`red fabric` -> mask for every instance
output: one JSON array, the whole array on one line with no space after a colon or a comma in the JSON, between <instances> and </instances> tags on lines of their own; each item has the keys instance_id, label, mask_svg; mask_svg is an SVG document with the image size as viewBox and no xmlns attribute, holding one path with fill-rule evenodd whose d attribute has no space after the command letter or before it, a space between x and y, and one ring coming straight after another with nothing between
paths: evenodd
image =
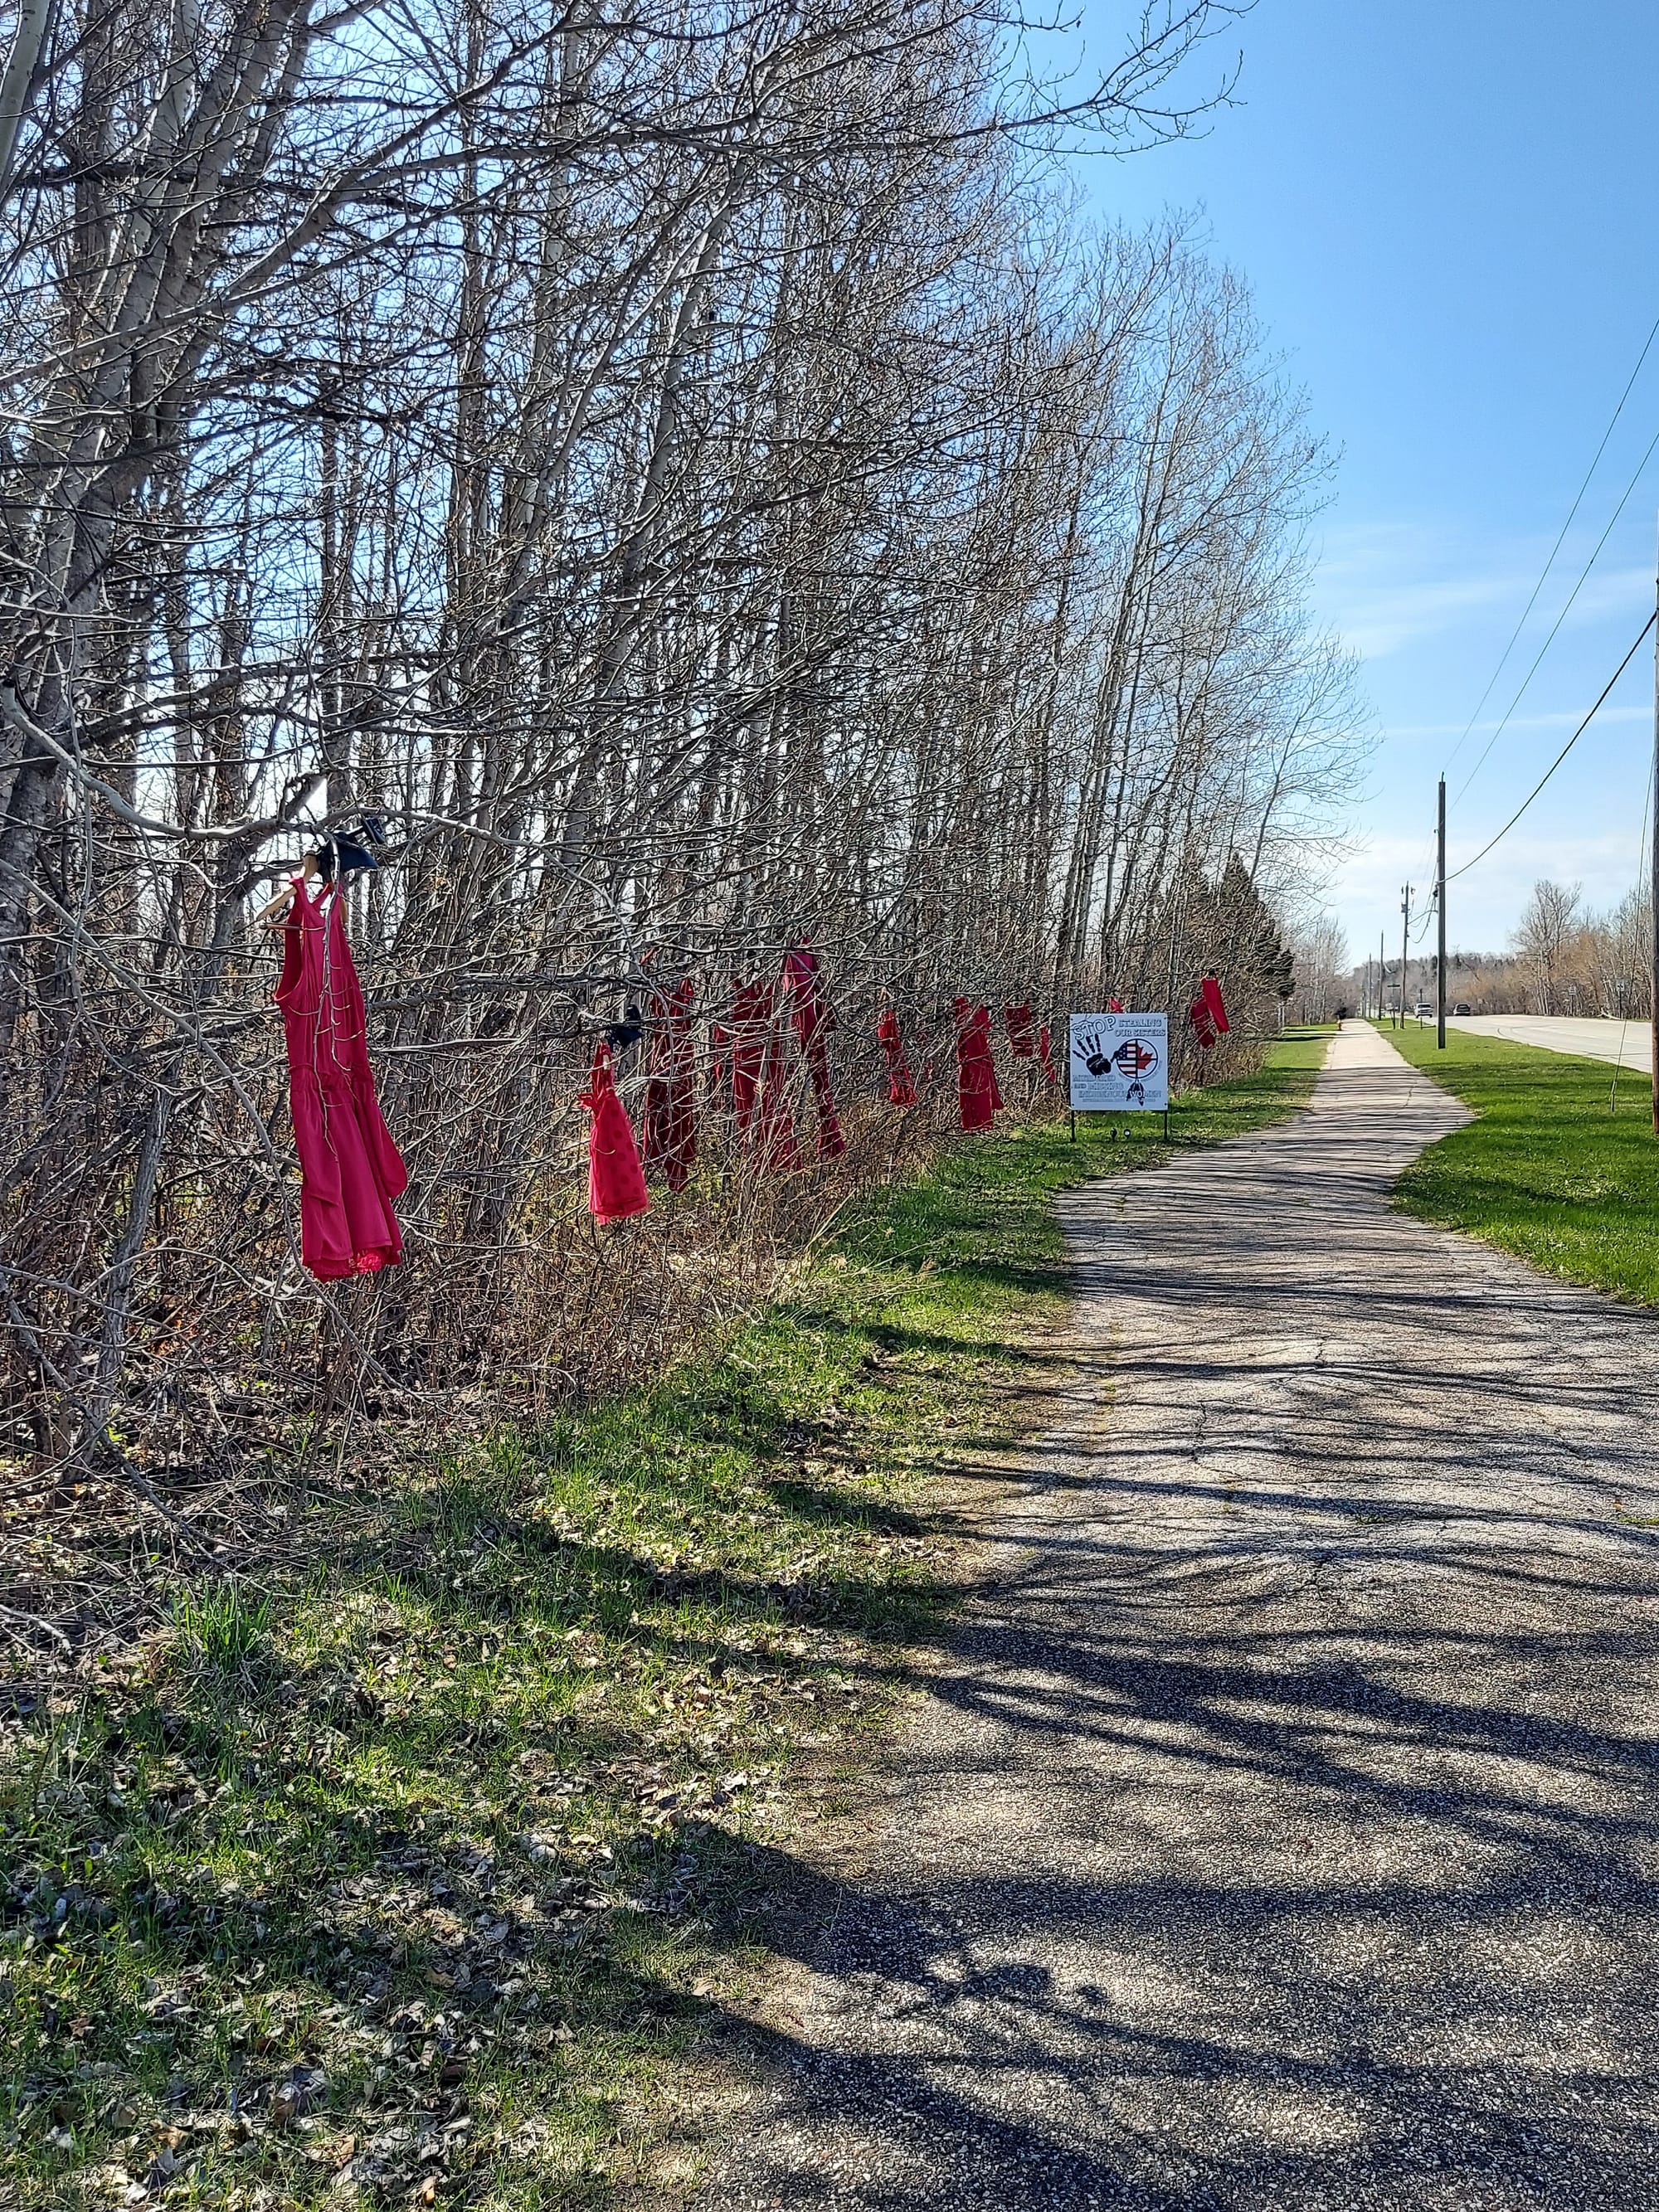
<instances>
[{"instance_id":1,"label":"red fabric","mask_svg":"<svg viewBox=\"0 0 1659 2212\"><path fill-rule=\"evenodd\" d=\"M982 1005L975 1009L975 1030L994 1110L1002 1110L1005 1102L998 1084L991 1041L991 1019L988 1008Z\"/></svg>"},{"instance_id":2,"label":"red fabric","mask_svg":"<svg viewBox=\"0 0 1659 2212\"><path fill-rule=\"evenodd\" d=\"M917 1094L904 1054L900 1022L895 1009L884 1009L878 1021L877 1032L886 1058L889 1102L896 1106L915 1104Z\"/></svg>"},{"instance_id":3,"label":"red fabric","mask_svg":"<svg viewBox=\"0 0 1659 2212\"><path fill-rule=\"evenodd\" d=\"M1201 986L1201 994L1214 1030L1218 1034L1226 1034L1229 1029L1229 1023L1218 981L1212 970L1205 975Z\"/></svg>"},{"instance_id":4,"label":"red fabric","mask_svg":"<svg viewBox=\"0 0 1659 2212\"><path fill-rule=\"evenodd\" d=\"M783 1025L776 1004L776 993L765 987L756 987L762 993L767 1021L752 1139L758 1165L765 1172L792 1173L804 1164L789 1098L789 1073Z\"/></svg>"},{"instance_id":5,"label":"red fabric","mask_svg":"<svg viewBox=\"0 0 1659 2212\"><path fill-rule=\"evenodd\" d=\"M799 1042L812 1087L817 1120L817 1150L820 1159L838 1157L847 1147L836 1109L828 1059L827 1036L837 1024L835 1014L823 1000L820 983L820 959L810 944L803 941L786 955L783 980L792 996L791 1021Z\"/></svg>"},{"instance_id":6,"label":"red fabric","mask_svg":"<svg viewBox=\"0 0 1659 2212\"><path fill-rule=\"evenodd\" d=\"M648 1212L650 1202L632 1124L615 1088L611 1047L603 1042L596 1048L588 1091L581 1095L580 1102L592 1115L589 1135L589 1208L602 1224Z\"/></svg>"},{"instance_id":7,"label":"red fabric","mask_svg":"<svg viewBox=\"0 0 1659 2212\"><path fill-rule=\"evenodd\" d=\"M1125 1011L1122 1002L1115 994L1111 994L1109 998L1109 1011L1114 1013L1120 1013Z\"/></svg>"},{"instance_id":8,"label":"red fabric","mask_svg":"<svg viewBox=\"0 0 1659 2212\"><path fill-rule=\"evenodd\" d=\"M1038 1057L1049 1084L1058 1086L1060 1079L1053 1061L1050 1030L1048 1025L1043 1025L1039 1031L1038 1042Z\"/></svg>"},{"instance_id":9,"label":"red fabric","mask_svg":"<svg viewBox=\"0 0 1659 2212\"><path fill-rule=\"evenodd\" d=\"M1217 1042L1217 1034L1208 1005L1201 994L1192 1001L1188 1011L1188 1017L1200 1048L1207 1051Z\"/></svg>"},{"instance_id":10,"label":"red fabric","mask_svg":"<svg viewBox=\"0 0 1659 2212\"><path fill-rule=\"evenodd\" d=\"M690 1032L690 1011L696 991L690 978L684 978L672 992L657 996L653 1010L647 1070L644 1164L648 1173L660 1172L671 1192L679 1192L687 1183L696 1156L695 1058Z\"/></svg>"},{"instance_id":11,"label":"red fabric","mask_svg":"<svg viewBox=\"0 0 1659 2212\"><path fill-rule=\"evenodd\" d=\"M338 890L324 890L313 902L298 877L284 929L283 971L274 997L284 1017L293 1130L301 1170L301 1255L307 1268L321 1281L374 1273L401 1260L403 1243L392 1202L407 1188L408 1172L380 1114L368 1054L364 1001L349 951Z\"/></svg>"},{"instance_id":12,"label":"red fabric","mask_svg":"<svg viewBox=\"0 0 1659 2212\"><path fill-rule=\"evenodd\" d=\"M1036 1048L1032 1030L1032 1015L1030 1005L1028 1001L1020 1005L1005 1006L1005 1019L1012 1051L1016 1058L1030 1059L1035 1056Z\"/></svg>"},{"instance_id":13,"label":"red fabric","mask_svg":"<svg viewBox=\"0 0 1659 2212\"><path fill-rule=\"evenodd\" d=\"M753 981L738 986L733 999L731 1062L733 1110L740 1134L747 1136L753 1120L763 1065L771 994L767 986Z\"/></svg>"},{"instance_id":14,"label":"red fabric","mask_svg":"<svg viewBox=\"0 0 1659 2212\"><path fill-rule=\"evenodd\" d=\"M957 1044L960 1123L964 1131L987 1127L1003 1103L997 1082L990 1042L989 1009L982 1005L969 1012L966 1000L957 999L958 1022Z\"/></svg>"},{"instance_id":15,"label":"red fabric","mask_svg":"<svg viewBox=\"0 0 1659 2212\"><path fill-rule=\"evenodd\" d=\"M791 1020L804 1051L821 1030L826 1032L836 1027L836 1018L823 1000L819 979L821 964L819 957L809 943L804 941L789 951L784 960L783 980L791 995Z\"/></svg>"}]
</instances>

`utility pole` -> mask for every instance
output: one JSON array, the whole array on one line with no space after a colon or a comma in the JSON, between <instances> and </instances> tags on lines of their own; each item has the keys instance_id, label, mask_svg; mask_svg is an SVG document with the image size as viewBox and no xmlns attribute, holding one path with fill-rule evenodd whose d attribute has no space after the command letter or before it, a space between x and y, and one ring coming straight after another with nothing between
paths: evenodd
<instances>
[{"instance_id":1,"label":"utility pole","mask_svg":"<svg viewBox=\"0 0 1659 2212\"><path fill-rule=\"evenodd\" d=\"M1377 990L1377 1026L1382 1027L1386 1011L1385 1004L1386 990L1386 930L1379 934L1378 986Z\"/></svg>"},{"instance_id":2,"label":"utility pole","mask_svg":"<svg viewBox=\"0 0 1659 2212\"><path fill-rule=\"evenodd\" d=\"M1446 787L1443 775L1439 779L1437 805L1437 888L1438 988L1437 997L1437 1049L1443 1052L1446 1049L1446 955L1447 936L1446 911Z\"/></svg>"},{"instance_id":3,"label":"utility pole","mask_svg":"<svg viewBox=\"0 0 1659 2212\"><path fill-rule=\"evenodd\" d=\"M1408 950L1413 886L1407 882L1403 887L1402 905L1402 948L1401 969L1399 1018L1397 1025L1402 1031L1405 1025L1406 975Z\"/></svg>"},{"instance_id":4,"label":"utility pole","mask_svg":"<svg viewBox=\"0 0 1659 2212\"><path fill-rule=\"evenodd\" d=\"M1652 811L1652 849L1650 869L1650 923L1652 938L1650 970L1650 1053L1652 1070L1652 1116L1655 1133L1659 1136L1659 787L1656 787ZM1656 773L1659 775L1659 628L1656 630L1655 653L1654 758ZM1659 611L1659 574L1656 579L1656 609Z\"/></svg>"}]
</instances>

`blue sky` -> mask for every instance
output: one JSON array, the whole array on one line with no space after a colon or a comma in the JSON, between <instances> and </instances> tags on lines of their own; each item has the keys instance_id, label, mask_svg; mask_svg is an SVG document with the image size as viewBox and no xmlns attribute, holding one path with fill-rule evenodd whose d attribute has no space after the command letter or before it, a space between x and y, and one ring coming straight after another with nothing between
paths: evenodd
<instances>
[{"instance_id":1,"label":"blue sky","mask_svg":"<svg viewBox=\"0 0 1659 2212\"><path fill-rule=\"evenodd\" d=\"M1340 455L1334 501L1317 528L1319 611L1364 656L1361 680L1381 738L1351 854L1334 871L1328 896L1358 957L1384 927L1397 943L1400 883L1430 884L1435 780L1481 697L1659 311L1659 6L1655 0L1261 0L1199 68L1243 54L1237 105L1214 116L1206 137L1132 156L1079 164L1085 191L1103 212L1133 222L1167 209L1200 211L1211 249L1248 278L1272 341ZM1653 663L1645 648L1531 813L1448 898L1453 945L1496 950L1538 875L1581 882L1591 903L1610 903L1636 879L1651 744ZM1509 726L1451 814L1451 867L1474 853L1512 811L1620 662L1652 605L1659 454L1655 455ZM1456 794L1659 428L1659 340L1656 343L1524 634L1449 775ZM1090 0L1084 29L1106 46L1124 21L1117 0Z\"/></svg>"}]
</instances>

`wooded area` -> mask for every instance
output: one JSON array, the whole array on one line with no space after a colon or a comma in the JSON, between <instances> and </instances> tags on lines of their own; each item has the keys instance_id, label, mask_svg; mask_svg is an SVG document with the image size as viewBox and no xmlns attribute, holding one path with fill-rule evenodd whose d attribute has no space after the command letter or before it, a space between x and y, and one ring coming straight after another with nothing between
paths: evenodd
<instances>
[{"instance_id":1,"label":"wooded area","mask_svg":"<svg viewBox=\"0 0 1659 2212\"><path fill-rule=\"evenodd\" d=\"M1645 887L1639 884L1614 906L1601 911L1586 906L1581 886L1540 879L1530 892L1507 951L1498 953L1448 951L1448 1000L1478 1015L1512 1013L1590 1018L1644 1024L1650 1020L1652 909ZM1297 1012L1309 1018L1314 1005L1376 1003L1375 960L1336 972L1345 945L1323 946L1317 931L1298 944ZM1435 957L1414 952L1407 968L1407 1005L1435 997ZM1389 962L1385 994L1389 1006L1398 1005L1399 963Z\"/></svg>"},{"instance_id":2,"label":"wooded area","mask_svg":"<svg viewBox=\"0 0 1659 2212\"><path fill-rule=\"evenodd\" d=\"M628 1379L761 1286L840 1200L953 1119L951 1000L1174 1006L1215 966L1246 1035L1277 993L1277 906L1350 786L1358 753L1347 665L1305 611L1303 535L1325 463L1235 281L1173 226L1135 235L1082 223L1051 158L1079 137L1123 150L1184 127L1225 76L1213 0L1149 10L1100 82L1037 83L1045 41L988 0L861 0L739 11L659 0L620 11L468 0L457 10L294 0L24 0L0 89L6 421L0 455L0 1132L8 1449L39 1488L101 1469L181 1516L319 1414L548 1403ZM327 1288L301 1270L271 935L253 917L319 835L368 811L386 823L385 864L349 892L383 1106L411 1170L404 1267ZM581 1090L597 1029L691 981L702 1131L696 1176L638 1225L598 1234L585 1212ZM821 954L848 1152L779 1176L739 1141L709 1044L738 991L805 941ZM923 1090L915 1110L888 1106L874 1024L892 1006ZM647 1081L648 1044L623 1070L630 1106Z\"/></svg>"}]
</instances>

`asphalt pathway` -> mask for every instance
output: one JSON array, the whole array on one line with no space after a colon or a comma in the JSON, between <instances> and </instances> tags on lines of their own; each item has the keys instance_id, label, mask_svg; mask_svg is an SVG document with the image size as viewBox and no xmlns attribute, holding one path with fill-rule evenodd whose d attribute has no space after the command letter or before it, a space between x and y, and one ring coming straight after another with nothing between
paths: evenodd
<instances>
[{"instance_id":1,"label":"asphalt pathway","mask_svg":"<svg viewBox=\"0 0 1659 2212\"><path fill-rule=\"evenodd\" d=\"M1000 1569L903 1734L864 1864L830 1880L781 1978L777 2025L750 2042L753 2086L703 2203L719 2208L1303 2208L1485 2212L1659 2204L1659 1493L1653 1443L1659 1348L1654 1318L1542 1279L1515 1261L1387 1211L1392 1179L1462 1111L1364 1028L1336 1039L1311 1111L1279 1129L1078 1194L1066 1215L1080 1285L1076 1344L1037 1457L1042 1480L1005 1523Z\"/></svg>"},{"instance_id":2,"label":"asphalt pathway","mask_svg":"<svg viewBox=\"0 0 1659 2212\"><path fill-rule=\"evenodd\" d=\"M1570 1054L1605 1060L1626 1068L1650 1073L1652 1050L1650 1025L1645 1018L1624 1020L1589 1018L1504 1015L1456 1017L1448 1015L1448 1026Z\"/></svg>"}]
</instances>

